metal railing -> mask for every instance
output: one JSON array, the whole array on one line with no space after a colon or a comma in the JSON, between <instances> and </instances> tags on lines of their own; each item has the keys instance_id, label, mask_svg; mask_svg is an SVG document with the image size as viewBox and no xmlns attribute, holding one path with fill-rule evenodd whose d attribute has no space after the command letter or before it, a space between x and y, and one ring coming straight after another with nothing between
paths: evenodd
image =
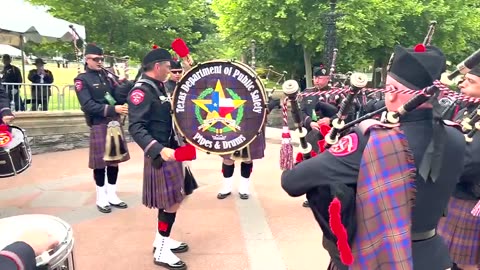
<instances>
[{"instance_id":1,"label":"metal railing","mask_svg":"<svg viewBox=\"0 0 480 270\"><path fill-rule=\"evenodd\" d=\"M10 108L14 111L53 111L76 110L81 108L75 92L75 85L69 85L41 84L23 83L1 83L7 92L10 102Z\"/></svg>"}]
</instances>

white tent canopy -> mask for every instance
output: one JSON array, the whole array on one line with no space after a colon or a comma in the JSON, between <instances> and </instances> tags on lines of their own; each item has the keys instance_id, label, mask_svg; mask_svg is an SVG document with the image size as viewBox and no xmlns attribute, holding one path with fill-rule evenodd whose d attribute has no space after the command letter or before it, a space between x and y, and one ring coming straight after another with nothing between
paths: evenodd
<instances>
[{"instance_id":1,"label":"white tent canopy","mask_svg":"<svg viewBox=\"0 0 480 270\"><path fill-rule=\"evenodd\" d=\"M0 44L0 55L7 54L11 56L18 57L22 55L22 51L16 48L9 45L6 45Z\"/></svg>"},{"instance_id":2,"label":"white tent canopy","mask_svg":"<svg viewBox=\"0 0 480 270\"><path fill-rule=\"evenodd\" d=\"M80 25L74 24L64 20L56 18L46 12L44 8L33 6L21 0L8 0L8 5L0 4L1 9L6 11L0 17L0 44L4 44L11 45L18 48L21 47L23 42L30 41L37 43L45 41L53 41L58 40L71 41L74 35L68 25L73 25L77 31L81 38L85 39L85 27Z\"/></svg>"}]
</instances>

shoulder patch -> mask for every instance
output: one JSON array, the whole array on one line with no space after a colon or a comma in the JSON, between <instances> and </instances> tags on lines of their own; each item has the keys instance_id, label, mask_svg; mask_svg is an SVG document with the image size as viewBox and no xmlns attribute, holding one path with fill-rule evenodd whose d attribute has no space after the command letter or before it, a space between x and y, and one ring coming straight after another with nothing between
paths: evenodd
<instances>
[{"instance_id":1,"label":"shoulder patch","mask_svg":"<svg viewBox=\"0 0 480 270\"><path fill-rule=\"evenodd\" d=\"M75 88L76 92L80 92L83 88L83 81L81 80L76 79L74 83L75 83Z\"/></svg>"},{"instance_id":2,"label":"shoulder patch","mask_svg":"<svg viewBox=\"0 0 480 270\"><path fill-rule=\"evenodd\" d=\"M130 95L130 100L134 105L138 105L142 103L143 102L145 97L145 93L141 90L139 89L134 89Z\"/></svg>"},{"instance_id":3,"label":"shoulder patch","mask_svg":"<svg viewBox=\"0 0 480 270\"><path fill-rule=\"evenodd\" d=\"M330 153L335 156L341 157L349 155L355 152L358 148L358 137L356 133L352 133L343 137L335 144L330 147L329 150Z\"/></svg>"}]
</instances>

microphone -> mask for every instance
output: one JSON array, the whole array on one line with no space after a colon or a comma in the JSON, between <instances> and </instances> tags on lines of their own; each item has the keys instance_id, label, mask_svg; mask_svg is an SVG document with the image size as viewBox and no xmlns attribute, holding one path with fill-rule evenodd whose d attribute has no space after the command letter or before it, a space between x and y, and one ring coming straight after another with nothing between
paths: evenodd
<instances>
[{"instance_id":1,"label":"microphone","mask_svg":"<svg viewBox=\"0 0 480 270\"><path fill-rule=\"evenodd\" d=\"M480 49L477 50L477 51L472 54L467 58L459 64L457 66L454 72L447 76L448 80L453 80L454 78L460 74L465 74L469 72L469 71L480 63Z\"/></svg>"}]
</instances>

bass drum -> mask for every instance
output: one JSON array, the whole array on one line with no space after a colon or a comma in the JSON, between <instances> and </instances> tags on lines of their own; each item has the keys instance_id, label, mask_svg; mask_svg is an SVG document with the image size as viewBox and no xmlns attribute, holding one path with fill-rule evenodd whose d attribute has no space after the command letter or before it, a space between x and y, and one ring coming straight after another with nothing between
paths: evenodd
<instances>
[{"instance_id":1,"label":"bass drum","mask_svg":"<svg viewBox=\"0 0 480 270\"><path fill-rule=\"evenodd\" d=\"M221 155L233 153L245 148L263 131L267 117L265 88L260 79L251 68L242 63L224 60L215 60L198 64L185 74L177 85L173 94L173 115L175 126L186 141L198 149L208 153Z\"/></svg>"}]
</instances>

